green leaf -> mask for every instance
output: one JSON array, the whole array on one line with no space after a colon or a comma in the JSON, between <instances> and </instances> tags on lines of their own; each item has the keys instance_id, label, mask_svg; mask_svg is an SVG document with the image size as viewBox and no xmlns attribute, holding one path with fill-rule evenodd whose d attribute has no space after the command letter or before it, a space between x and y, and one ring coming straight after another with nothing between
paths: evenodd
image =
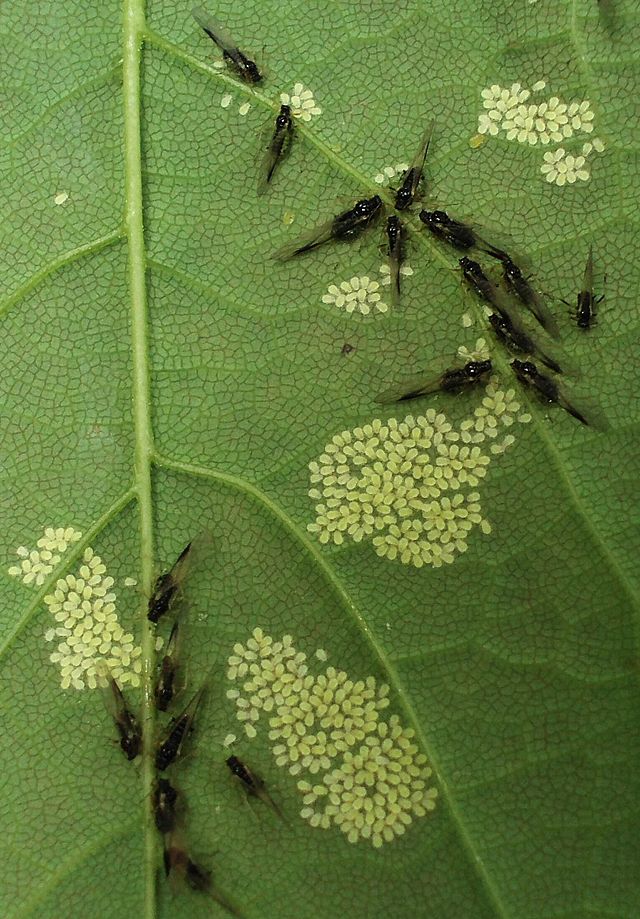
<instances>
[{"instance_id":1,"label":"green leaf","mask_svg":"<svg viewBox=\"0 0 640 919\"><path fill-rule=\"evenodd\" d=\"M15 917L206 916L216 909L204 895L167 884L160 875L161 845L151 815L154 633L144 614L153 580L198 531L211 530L214 549L187 581L186 659L190 694L212 672L191 755L171 773L188 801L184 832L191 851L248 917L320 918L409 916L529 919L635 916L640 896L637 871L638 731L637 414L637 11L631 1L340 4L251 2L212 9L267 75L254 90L215 66L220 56L181 2L117 3L44 2L27 8L13 0L2 7L5 140L2 151L3 490L5 547L1 627L3 809L1 915ZM392 463L389 419L410 415L373 402L379 391L487 337L483 310L461 287L454 256L411 217L401 305L349 312L329 287L356 277L381 278L380 228L283 264L271 259L273 251L381 187L375 179L386 167L410 161L430 119L436 124L426 169L426 202L508 233L530 258L564 330L563 349L583 374L570 382L571 394L597 399L610 424L607 434L585 429L556 406L547 409L518 390L503 454L477 426L488 475L451 490L482 509L439 568L424 548L418 568L403 545L392 559L390 523L375 531L343 533L323 523L322 496L338 442L372 439L365 426L382 420L379 479L359 471L350 487L378 502ZM377 849L366 837L351 843L332 818L314 828L298 782L323 780L278 764L265 710L247 738L231 690L247 693L227 659L259 629L279 642L288 634L316 689L328 667L389 691L389 707L372 714L370 739L396 723L411 732L434 774L420 779L439 792L434 807ZM122 681L138 682L137 658L144 691L125 690L143 717L147 751L140 766L124 759L98 693L81 677L65 689L56 609L80 609L77 581L83 565L95 568L88 618L113 604L122 630L109 640L123 652ZM532 92L522 105L589 103L595 130L578 121L563 142L511 138L502 114L490 134L481 90L516 83ZM293 95L296 82L311 89L320 113L296 122L294 145L265 196L256 195L261 150L284 92ZM580 334L556 298L576 296L590 242L594 247L596 292L606 292L594 330ZM232 749L258 772L287 818L286 826L260 801L247 802L223 763L229 733L239 738ZM436 407L460 437L482 401L479 393L418 402L414 417ZM561 160L577 181L559 186L556 164L542 174L543 156L561 147L585 164ZM424 442L433 418L417 422L423 443L397 474L408 475L437 450ZM505 355L492 343L498 392L513 386ZM351 762L356 743L330 756L332 770ZM414 434L401 429L395 459ZM46 527L75 529L76 533L44 535ZM454 469L451 449L439 469ZM377 806L390 813L385 789Z\"/></svg>"}]
</instances>

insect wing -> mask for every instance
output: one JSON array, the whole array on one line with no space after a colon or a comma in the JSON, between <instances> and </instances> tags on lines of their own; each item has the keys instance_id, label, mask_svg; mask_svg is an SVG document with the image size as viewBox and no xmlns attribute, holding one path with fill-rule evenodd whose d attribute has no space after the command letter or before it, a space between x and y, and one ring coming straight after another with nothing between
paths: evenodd
<instances>
[{"instance_id":1,"label":"insect wing","mask_svg":"<svg viewBox=\"0 0 640 919\"><path fill-rule=\"evenodd\" d=\"M443 211L435 211L431 212L424 210L419 213L420 219L437 238L458 249L465 251L474 247L478 242L478 238L470 225L463 223L452 218Z\"/></svg>"},{"instance_id":2,"label":"insect wing","mask_svg":"<svg viewBox=\"0 0 640 919\"><path fill-rule=\"evenodd\" d=\"M199 534L185 546L174 563L170 570L160 575L156 581L152 595L149 601L147 619L156 623L169 610L181 588L188 573L194 564L202 559L203 555L210 547L212 540L210 533L206 531Z\"/></svg>"},{"instance_id":3,"label":"insect wing","mask_svg":"<svg viewBox=\"0 0 640 919\"><path fill-rule=\"evenodd\" d=\"M177 682L180 665L180 637L179 622L175 621L160 666L155 689L155 698L158 709L165 712L178 691Z\"/></svg>"},{"instance_id":4,"label":"insect wing","mask_svg":"<svg viewBox=\"0 0 640 919\"><path fill-rule=\"evenodd\" d=\"M395 386L384 391L375 398L375 402L379 404L388 404L411 400L426 395L439 391L442 384L443 374L434 377L432 371L416 375Z\"/></svg>"},{"instance_id":5,"label":"insect wing","mask_svg":"<svg viewBox=\"0 0 640 919\"><path fill-rule=\"evenodd\" d=\"M382 207L382 200L377 195L369 199L364 199L358 202L351 208L317 227L295 242L276 251L273 257L278 260L286 260L316 248L333 238L343 240L347 240L353 238L365 229L376 218Z\"/></svg>"},{"instance_id":6,"label":"insect wing","mask_svg":"<svg viewBox=\"0 0 640 919\"><path fill-rule=\"evenodd\" d=\"M530 311L540 325L550 335L555 338L559 337L559 330L556 322L549 311L541 295L533 287L517 266L510 262L504 269L506 284ZM516 268L516 272L510 270L511 265Z\"/></svg>"},{"instance_id":7,"label":"insect wing","mask_svg":"<svg viewBox=\"0 0 640 919\"><path fill-rule=\"evenodd\" d=\"M170 723L164 738L159 744L156 751L156 767L163 772L173 762L180 757L183 746L192 729L194 719L205 692L207 685L206 681L187 704L183 712L175 717Z\"/></svg>"},{"instance_id":8,"label":"insect wing","mask_svg":"<svg viewBox=\"0 0 640 919\"><path fill-rule=\"evenodd\" d=\"M365 230L376 218L382 207L382 199L376 195L369 199L363 199L357 202L353 207L334 218L332 229L332 236L337 239L345 240L353 238Z\"/></svg>"},{"instance_id":9,"label":"insect wing","mask_svg":"<svg viewBox=\"0 0 640 919\"><path fill-rule=\"evenodd\" d=\"M262 162L258 190L258 194L264 194L271 180L278 165L287 154L291 145L293 124L289 105L282 105L279 114L276 119L271 138L265 151Z\"/></svg>"},{"instance_id":10,"label":"insect wing","mask_svg":"<svg viewBox=\"0 0 640 919\"><path fill-rule=\"evenodd\" d=\"M223 25L216 19L199 6L192 7L192 15L198 24L205 32L224 53L231 54L238 51L237 47L234 41Z\"/></svg>"},{"instance_id":11,"label":"insect wing","mask_svg":"<svg viewBox=\"0 0 640 919\"><path fill-rule=\"evenodd\" d=\"M593 258L592 245L590 245L583 278L582 290L581 293L589 295L591 300L593 300Z\"/></svg>"},{"instance_id":12,"label":"insect wing","mask_svg":"<svg viewBox=\"0 0 640 919\"><path fill-rule=\"evenodd\" d=\"M108 685L104 689L103 695L107 709L114 721L120 737L120 746L128 760L133 760L141 752L142 742L142 735L139 723L135 715L129 709L121 689L115 679L110 674L106 677Z\"/></svg>"},{"instance_id":13,"label":"insect wing","mask_svg":"<svg viewBox=\"0 0 640 919\"><path fill-rule=\"evenodd\" d=\"M536 290L529 286L531 293L531 299L527 304L538 322L545 330L548 334L554 338L558 338L560 333L556 320L551 314L542 297Z\"/></svg>"},{"instance_id":14,"label":"insect wing","mask_svg":"<svg viewBox=\"0 0 640 919\"><path fill-rule=\"evenodd\" d=\"M195 6L192 10L192 15L198 24L213 41L222 52L225 59L231 63L240 77L249 83L256 83L263 79L255 63L251 60L237 47L236 43L221 23L201 7Z\"/></svg>"},{"instance_id":15,"label":"insect wing","mask_svg":"<svg viewBox=\"0 0 640 919\"><path fill-rule=\"evenodd\" d=\"M285 261L296 256L312 250L325 243L332 238L334 226L334 218L316 227L305 235L301 237L296 241L281 248L274 253L273 258L280 261Z\"/></svg>"},{"instance_id":16,"label":"insect wing","mask_svg":"<svg viewBox=\"0 0 640 919\"><path fill-rule=\"evenodd\" d=\"M469 288L478 296L491 305L505 318L510 319L510 315L506 299L502 292L497 286L482 270L479 264L467 257L463 257L458 261L462 270L464 279Z\"/></svg>"},{"instance_id":17,"label":"insect wing","mask_svg":"<svg viewBox=\"0 0 640 919\"><path fill-rule=\"evenodd\" d=\"M403 228L401 223L396 216L389 216L386 227L388 246L388 258L390 282L392 299L395 305L399 301L400 295L400 287L401 279L400 270L403 259Z\"/></svg>"},{"instance_id":18,"label":"insect wing","mask_svg":"<svg viewBox=\"0 0 640 919\"><path fill-rule=\"evenodd\" d=\"M422 176L425 162L434 128L434 123L432 122L426 132L421 142L420 147L411 165L405 174L402 184L396 193L395 204L396 209L403 210L411 205L417 193Z\"/></svg>"},{"instance_id":19,"label":"insect wing","mask_svg":"<svg viewBox=\"0 0 640 919\"><path fill-rule=\"evenodd\" d=\"M154 790L153 796L154 818L158 831L164 834L171 832L175 827L177 818L176 811L176 806L178 798L178 792L168 780L162 777L157 780Z\"/></svg>"}]
</instances>

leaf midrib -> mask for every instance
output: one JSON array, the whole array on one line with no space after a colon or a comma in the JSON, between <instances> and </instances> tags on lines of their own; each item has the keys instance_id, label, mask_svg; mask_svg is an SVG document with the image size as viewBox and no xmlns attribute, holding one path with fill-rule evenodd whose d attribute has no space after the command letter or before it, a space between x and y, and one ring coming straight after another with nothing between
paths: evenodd
<instances>
[{"instance_id":1,"label":"leaf midrib","mask_svg":"<svg viewBox=\"0 0 640 919\"><path fill-rule=\"evenodd\" d=\"M124 0L123 15L123 84L124 124L125 227L128 244L128 276L131 312L131 338L133 379L134 463L134 477L138 500L140 547L140 574L142 598L151 596L154 566L153 553L154 548L152 482L153 436L152 432L147 302L146 253L143 218L141 131L141 60L145 29L145 0ZM147 619L144 598L140 605L142 664L142 695L141 718L143 737L142 759L144 860L143 871L145 918L152 919L156 916L156 871L157 849L153 813L155 711L153 689L155 662L155 639L152 623Z\"/></svg>"}]
</instances>

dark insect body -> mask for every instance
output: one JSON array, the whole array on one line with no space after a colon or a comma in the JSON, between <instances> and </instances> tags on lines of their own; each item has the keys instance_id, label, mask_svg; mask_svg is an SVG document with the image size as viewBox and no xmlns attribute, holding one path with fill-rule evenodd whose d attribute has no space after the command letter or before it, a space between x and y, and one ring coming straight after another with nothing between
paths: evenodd
<instances>
[{"instance_id":1,"label":"dark insect body","mask_svg":"<svg viewBox=\"0 0 640 919\"><path fill-rule=\"evenodd\" d=\"M480 265L475 261L465 256L459 260L459 265L462 270L464 279L468 285L480 298L484 300L492 306L502 315L510 318L503 294L496 284L484 273Z\"/></svg>"},{"instance_id":2,"label":"dark insect body","mask_svg":"<svg viewBox=\"0 0 640 919\"><path fill-rule=\"evenodd\" d=\"M400 295L401 274L400 273L404 256L404 233L401 221L394 215L390 215L387 220L386 228L388 255L388 259L392 297L394 302L398 302Z\"/></svg>"},{"instance_id":3,"label":"dark insect body","mask_svg":"<svg viewBox=\"0 0 640 919\"><path fill-rule=\"evenodd\" d=\"M187 851L173 839L169 839L164 849L163 858L165 875L169 876L173 873L182 877L191 889L207 892L211 885L211 872L203 868L193 861Z\"/></svg>"},{"instance_id":4,"label":"dark insect body","mask_svg":"<svg viewBox=\"0 0 640 919\"><path fill-rule=\"evenodd\" d=\"M120 737L119 744L123 752L129 761L134 760L142 751L142 734L140 725L137 718L129 709L121 689L115 679L110 674L107 678L111 691L111 695L107 703Z\"/></svg>"},{"instance_id":5,"label":"dark insect body","mask_svg":"<svg viewBox=\"0 0 640 919\"><path fill-rule=\"evenodd\" d=\"M254 61L247 57L235 44L222 25L211 16L201 7L194 7L191 12L195 20L222 52L224 61L231 67L239 78L249 84L258 84L262 79L262 75Z\"/></svg>"},{"instance_id":6,"label":"dark insect body","mask_svg":"<svg viewBox=\"0 0 640 919\"><path fill-rule=\"evenodd\" d=\"M401 211L407 209L413 202L416 196L422 177L425 162L433 131L433 122L424 136L417 154L408 170L405 173L402 184L396 192L394 207Z\"/></svg>"},{"instance_id":7,"label":"dark insect body","mask_svg":"<svg viewBox=\"0 0 640 919\"><path fill-rule=\"evenodd\" d=\"M180 588L188 567L189 556L192 548L191 541L182 551L171 569L158 577L155 583L151 597L149 601L147 619L152 622L157 623L161 617L168 612Z\"/></svg>"},{"instance_id":8,"label":"dark insect body","mask_svg":"<svg viewBox=\"0 0 640 919\"><path fill-rule=\"evenodd\" d=\"M528 354L535 355L550 369L557 373L563 373L562 368L556 360L542 351L537 343L521 328L512 319L500 314L492 314L489 318L490 325L499 341L511 352L517 354Z\"/></svg>"},{"instance_id":9,"label":"dark insect body","mask_svg":"<svg viewBox=\"0 0 640 919\"><path fill-rule=\"evenodd\" d=\"M278 165L286 155L290 146L293 133L293 123L290 105L282 104L278 115L275 120L275 124L272 137L265 154L262 165L260 181L258 190L260 194L264 193L273 176Z\"/></svg>"},{"instance_id":10,"label":"dark insect body","mask_svg":"<svg viewBox=\"0 0 640 919\"><path fill-rule=\"evenodd\" d=\"M430 211L422 210L419 215L420 219L437 238L460 250L468 250L477 245L478 239L472 227L452 218L445 211Z\"/></svg>"},{"instance_id":11,"label":"dark insect body","mask_svg":"<svg viewBox=\"0 0 640 919\"><path fill-rule=\"evenodd\" d=\"M551 336L558 337L558 332L557 324L547 309L541 296L531 285L520 268L506 252L488 245L485 250L488 254L502 262L504 280L507 287L526 307L532 314L538 322Z\"/></svg>"},{"instance_id":12,"label":"dark insect body","mask_svg":"<svg viewBox=\"0 0 640 919\"><path fill-rule=\"evenodd\" d=\"M377 397L375 402L383 404L407 401L438 391L454 394L459 393L478 384L485 382L485 378L492 370L491 359L479 361L469 361L463 367L446 369L440 376L436 377L426 374L422 374L412 380L384 392Z\"/></svg>"},{"instance_id":13,"label":"dark insect body","mask_svg":"<svg viewBox=\"0 0 640 919\"><path fill-rule=\"evenodd\" d=\"M164 737L158 744L155 757L155 766L160 772L164 771L180 757L184 743L192 729L195 715L204 694L206 683L198 691L189 702L182 713L171 720Z\"/></svg>"},{"instance_id":14,"label":"dark insect body","mask_svg":"<svg viewBox=\"0 0 640 919\"><path fill-rule=\"evenodd\" d=\"M165 845L163 855L164 870L167 877L174 876L182 880L191 890L208 895L232 916L241 917L241 913L237 909L222 893L213 886L212 872L194 861L174 832L165 837Z\"/></svg>"},{"instance_id":15,"label":"dark insect body","mask_svg":"<svg viewBox=\"0 0 640 919\"><path fill-rule=\"evenodd\" d=\"M568 401L557 382L546 374L540 372L533 362L514 359L511 363L512 369L521 383L535 392L539 399L546 404L557 404L579 421L586 426L590 424L585 415Z\"/></svg>"},{"instance_id":16,"label":"dark insect body","mask_svg":"<svg viewBox=\"0 0 640 919\"><path fill-rule=\"evenodd\" d=\"M266 789L264 781L251 770L247 765L234 755L227 758L226 763L232 773L241 783L248 794L266 803L277 815L281 820L286 821L280 809Z\"/></svg>"},{"instance_id":17,"label":"dark insect body","mask_svg":"<svg viewBox=\"0 0 640 919\"><path fill-rule=\"evenodd\" d=\"M176 810L176 806L179 795L178 792L171 783L167 779L160 777L157 781L154 789L153 800L154 816L155 824L159 832L163 834L169 833L175 828L177 820Z\"/></svg>"},{"instance_id":18,"label":"dark insect body","mask_svg":"<svg viewBox=\"0 0 640 919\"><path fill-rule=\"evenodd\" d=\"M360 200L351 208L311 231L307 237L277 251L273 256L278 259L284 260L304 253L316 248L332 239L346 241L350 241L358 236L371 225L382 209L382 199L376 194L373 198Z\"/></svg>"},{"instance_id":19,"label":"dark insect body","mask_svg":"<svg viewBox=\"0 0 640 919\"><path fill-rule=\"evenodd\" d=\"M179 623L175 621L168 641L165 653L160 664L159 672L154 693L157 708L162 711L166 711L173 700L178 691L177 683L179 667L178 639L179 633Z\"/></svg>"},{"instance_id":20,"label":"dark insect body","mask_svg":"<svg viewBox=\"0 0 640 919\"><path fill-rule=\"evenodd\" d=\"M589 330L595 324L596 318L596 307L604 298L604 294L596 298L593 291L593 258L592 247L590 245L583 279L582 288L578 293L574 316L577 326L582 330Z\"/></svg>"}]
</instances>

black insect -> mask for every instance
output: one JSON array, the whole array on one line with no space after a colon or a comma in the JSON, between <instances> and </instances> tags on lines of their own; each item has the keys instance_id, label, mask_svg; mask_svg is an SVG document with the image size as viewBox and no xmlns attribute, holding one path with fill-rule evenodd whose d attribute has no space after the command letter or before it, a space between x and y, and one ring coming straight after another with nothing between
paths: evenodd
<instances>
[{"instance_id":1,"label":"black insect","mask_svg":"<svg viewBox=\"0 0 640 919\"><path fill-rule=\"evenodd\" d=\"M480 265L475 261L465 256L458 261L462 270L464 279L470 288L482 299L488 303L502 315L510 318L507 304L503 293L500 289L483 271Z\"/></svg>"},{"instance_id":2,"label":"black insect","mask_svg":"<svg viewBox=\"0 0 640 919\"><path fill-rule=\"evenodd\" d=\"M184 744L193 727L193 721L199 705L202 700L206 687L206 682L191 699L181 714L171 720L163 738L160 740L156 749L155 766L160 771L164 771L180 757Z\"/></svg>"},{"instance_id":3,"label":"black insect","mask_svg":"<svg viewBox=\"0 0 640 919\"><path fill-rule=\"evenodd\" d=\"M476 246L479 240L472 227L450 217L446 212L437 210L432 212L422 210L419 215L420 219L437 238L460 250L468 250Z\"/></svg>"},{"instance_id":4,"label":"black insect","mask_svg":"<svg viewBox=\"0 0 640 919\"><path fill-rule=\"evenodd\" d=\"M192 890L208 895L230 914L237 917L242 915L238 910L222 892L214 886L212 872L198 864L190 855L181 839L175 832L171 832L165 839L163 858L165 873L166 877L174 877L181 880Z\"/></svg>"},{"instance_id":5,"label":"black insect","mask_svg":"<svg viewBox=\"0 0 640 919\"><path fill-rule=\"evenodd\" d=\"M290 147L293 134L293 123L290 105L282 104L279 113L276 118L273 133L263 159L258 190L259 194L263 194L266 190L278 165L287 154Z\"/></svg>"},{"instance_id":6,"label":"black insect","mask_svg":"<svg viewBox=\"0 0 640 919\"><path fill-rule=\"evenodd\" d=\"M153 804L155 824L159 832L165 834L171 832L175 828L177 820L176 807L179 795L177 791L170 781L162 777L159 777L154 788L153 797Z\"/></svg>"},{"instance_id":7,"label":"black insect","mask_svg":"<svg viewBox=\"0 0 640 919\"><path fill-rule=\"evenodd\" d=\"M489 318L490 325L499 341L511 352L517 354L528 354L537 356L547 367L557 373L563 373L562 368L556 360L541 349L537 342L511 318L500 314L492 314Z\"/></svg>"},{"instance_id":8,"label":"black insect","mask_svg":"<svg viewBox=\"0 0 640 919\"><path fill-rule=\"evenodd\" d=\"M546 374L540 372L533 362L514 359L511 363L512 369L521 383L535 392L542 402L549 404L557 404L583 424L588 426L590 422L581 411L571 404L564 394L557 381Z\"/></svg>"},{"instance_id":9,"label":"black insect","mask_svg":"<svg viewBox=\"0 0 640 919\"><path fill-rule=\"evenodd\" d=\"M575 309L572 307L573 314L578 327L583 330L589 330L595 324L596 318L596 307L604 298L604 294L596 298L593 291L593 259L592 246L590 245L581 289L577 295L577 301Z\"/></svg>"},{"instance_id":10,"label":"black insect","mask_svg":"<svg viewBox=\"0 0 640 919\"><path fill-rule=\"evenodd\" d=\"M155 583L151 597L149 601L147 618L155 624L169 610L176 595L180 588L182 580L186 571L192 543L190 542L182 551L171 569L158 577Z\"/></svg>"},{"instance_id":11,"label":"black insect","mask_svg":"<svg viewBox=\"0 0 640 919\"><path fill-rule=\"evenodd\" d=\"M488 245L485 250L488 254L502 262L504 280L507 287L527 308L546 331L554 337L558 337L558 326L548 310L541 295L533 288L529 281L524 275L521 269L505 251Z\"/></svg>"},{"instance_id":12,"label":"black insect","mask_svg":"<svg viewBox=\"0 0 640 919\"><path fill-rule=\"evenodd\" d=\"M189 542L180 554L170 570L160 575L156 581L149 601L147 618L155 624L170 608L180 590L190 564L193 542Z\"/></svg>"},{"instance_id":13,"label":"black insect","mask_svg":"<svg viewBox=\"0 0 640 919\"><path fill-rule=\"evenodd\" d=\"M197 6L192 9L192 15L196 21L222 52L224 61L228 64L240 79L249 84L258 84L263 77L254 61L250 60L236 45L223 26L202 8Z\"/></svg>"},{"instance_id":14,"label":"black insect","mask_svg":"<svg viewBox=\"0 0 640 919\"><path fill-rule=\"evenodd\" d=\"M402 224L397 216L392 215L387 218L386 231L387 238L388 260L390 275L390 279L392 298L395 303L399 301L400 293L401 275L400 271L404 256L404 232Z\"/></svg>"},{"instance_id":15,"label":"black insect","mask_svg":"<svg viewBox=\"0 0 640 919\"><path fill-rule=\"evenodd\" d=\"M314 229L304 238L279 250L274 254L274 258L285 260L312 250L332 239L350 241L358 236L371 225L382 209L382 199L376 195L371 198L358 201L354 206Z\"/></svg>"},{"instance_id":16,"label":"black insect","mask_svg":"<svg viewBox=\"0 0 640 919\"><path fill-rule=\"evenodd\" d=\"M433 131L433 122L425 134L421 142L419 150L411 165L404 175L402 184L396 192L395 201L395 208L401 211L407 209L413 202L416 196L423 172L425 162Z\"/></svg>"},{"instance_id":17,"label":"black insect","mask_svg":"<svg viewBox=\"0 0 640 919\"><path fill-rule=\"evenodd\" d=\"M236 776L244 788L247 794L256 798L269 806L281 820L286 821L281 811L267 790L264 781L258 776L243 762L233 755L226 759L226 763L233 775Z\"/></svg>"},{"instance_id":18,"label":"black insect","mask_svg":"<svg viewBox=\"0 0 640 919\"><path fill-rule=\"evenodd\" d=\"M355 348L351 343L345 342L342 347L341 352L345 356L350 354L354 352Z\"/></svg>"},{"instance_id":19,"label":"black insect","mask_svg":"<svg viewBox=\"0 0 640 919\"><path fill-rule=\"evenodd\" d=\"M492 370L492 363L490 359L478 361L469 361L463 367L446 369L441 375L435 377L431 374L423 373L400 385L387 390L378 396L375 401L380 404L386 404L412 400L437 391L455 394L481 383L485 382L487 376Z\"/></svg>"},{"instance_id":20,"label":"black insect","mask_svg":"<svg viewBox=\"0 0 640 919\"><path fill-rule=\"evenodd\" d=\"M159 671L154 693L157 708L162 711L166 711L173 700L178 691L178 678L180 666L179 653L179 623L175 621L165 651L160 664Z\"/></svg>"},{"instance_id":21,"label":"black insect","mask_svg":"<svg viewBox=\"0 0 640 919\"><path fill-rule=\"evenodd\" d=\"M120 738L119 743L122 750L129 761L134 760L142 751L142 734L140 725L136 716L132 713L127 704L121 689L116 681L110 674L106 678L108 683L107 694L105 700L108 710L112 716Z\"/></svg>"}]
</instances>

